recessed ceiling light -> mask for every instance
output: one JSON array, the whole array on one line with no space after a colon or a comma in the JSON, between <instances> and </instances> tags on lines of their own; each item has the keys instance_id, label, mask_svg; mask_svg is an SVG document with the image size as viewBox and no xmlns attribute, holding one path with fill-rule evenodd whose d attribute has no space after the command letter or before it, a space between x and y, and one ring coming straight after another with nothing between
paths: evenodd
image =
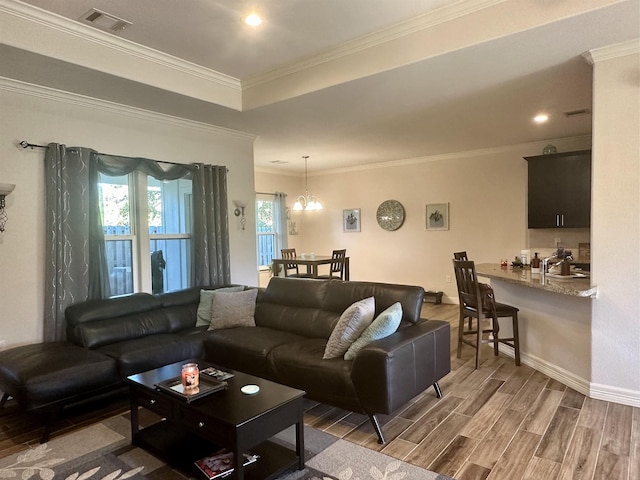
<instances>
[{"instance_id":1,"label":"recessed ceiling light","mask_svg":"<svg viewBox=\"0 0 640 480\"><path fill-rule=\"evenodd\" d=\"M537 115L533 118L534 122L539 124L547 122L549 118L548 115L544 114L540 114L538 115Z\"/></svg>"},{"instance_id":2,"label":"recessed ceiling light","mask_svg":"<svg viewBox=\"0 0 640 480\"><path fill-rule=\"evenodd\" d=\"M255 27L259 26L262 22L262 18L256 13L255 12L246 16L244 20L245 23L250 26Z\"/></svg>"}]
</instances>

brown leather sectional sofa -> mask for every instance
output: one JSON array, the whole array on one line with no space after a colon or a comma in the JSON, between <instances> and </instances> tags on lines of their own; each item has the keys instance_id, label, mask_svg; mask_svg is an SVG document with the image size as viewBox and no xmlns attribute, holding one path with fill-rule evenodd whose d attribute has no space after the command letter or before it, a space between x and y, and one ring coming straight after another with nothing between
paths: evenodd
<instances>
[{"instance_id":1,"label":"brown leather sectional sofa","mask_svg":"<svg viewBox=\"0 0 640 480\"><path fill-rule=\"evenodd\" d=\"M450 330L447 322L421 319L420 314L424 291L421 287L368 282L352 282L282 278L274 277L266 289L259 291L256 303L255 326L213 330L195 326L201 288L156 295L142 294L80 303L66 309L67 341L22 346L0 352L0 389L3 393L2 404L10 395L25 409L57 415L62 408L78 400L122 386L128 375L184 360L202 358L221 366L247 372L307 391L309 398L342 408L368 414L382 443L384 439L375 415L392 413L431 385L441 397L437 382L450 371ZM401 324L396 332L363 348L352 361L339 358L322 360L326 342L344 310L354 302L374 295L377 315L398 300L402 304L403 316ZM48 436L50 422L42 440Z\"/></svg>"}]
</instances>

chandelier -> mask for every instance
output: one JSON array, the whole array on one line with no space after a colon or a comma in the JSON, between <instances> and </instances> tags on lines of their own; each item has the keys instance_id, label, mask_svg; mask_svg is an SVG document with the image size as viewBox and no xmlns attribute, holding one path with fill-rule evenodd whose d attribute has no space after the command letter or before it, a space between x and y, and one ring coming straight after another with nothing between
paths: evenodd
<instances>
[{"instance_id":1,"label":"chandelier","mask_svg":"<svg viewBox=\"0 0 640 480\"><path fill-rule=\"evenodd\" d=\"M297 211L301 210L305 210L309 211L314 210L320 210L323 208L320 202L316 196L309 195L308 191L307 168L307 161L310 156L303 156L305 163L305 194L298 197L292 209Z\"/></svg>"}]
</instances>

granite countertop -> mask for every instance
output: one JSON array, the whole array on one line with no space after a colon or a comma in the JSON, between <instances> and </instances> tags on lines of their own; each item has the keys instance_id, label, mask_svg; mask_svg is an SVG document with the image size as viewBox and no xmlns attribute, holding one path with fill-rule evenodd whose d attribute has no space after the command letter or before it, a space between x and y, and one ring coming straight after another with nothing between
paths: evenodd
<instances>
[{"instance_id":1,"label":"granite countertop","mask_svg":"<svg viewBox=\"0 0 640 480\"><path fill-rule=\"evenodd\" d=\"M498 264L485 263L476 265L476 271L478 275L519 285L567 295L582 297L595 297L597 290L597 286L591 285L589 277L583 278L554 278L548 275L536 274L532 274L530 268L524 268L502 267Z\"/></svg>"}]
</instances>

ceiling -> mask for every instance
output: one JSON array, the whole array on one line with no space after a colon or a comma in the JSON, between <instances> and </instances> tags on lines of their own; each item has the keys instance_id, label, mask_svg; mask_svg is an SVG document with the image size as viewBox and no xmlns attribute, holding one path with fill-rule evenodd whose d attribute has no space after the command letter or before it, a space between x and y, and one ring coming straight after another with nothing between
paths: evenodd
<instances>
[{"instance_id":1,"label":"ceiling","mask_svg":"<svg viewBox=\"0 0 640 480\"><path fill-rule=\"evenodd\" d=\"M456 0L252 0L135 0L0 0L5 23L29 18L42 29L42 13L53 12L61 17L51 17L83 34L97 31L95 45L113 43L113 55L134 51L165 59L201 76L218 75L227 90L238 93L239 103L219 101L205 88L203 94L187 82L164 83L152 67L137 68L138 56L127 53L129 73L114 62L87 61L84 47L49 50L44 35L31 35L28 41L7 29L0 36L0 76L11 78L254 134L256 166L282 172L300 172L304 166L302 155L309 155L309 173L412 158L584 135L591 133L591 114L567 117L563 112L591 108L591 67L582 57L583 52L638 38L640 27L638 0ZM99 32L95 27L85 27L81 17L93 7L130 21L133 25L116 34ZM252 29L240 22L244 14L255 7L265 19L262 26ZM543 125L533 124L532 117L541 111L550 114L550 121Z\"/></svg>"}]
</instances>

